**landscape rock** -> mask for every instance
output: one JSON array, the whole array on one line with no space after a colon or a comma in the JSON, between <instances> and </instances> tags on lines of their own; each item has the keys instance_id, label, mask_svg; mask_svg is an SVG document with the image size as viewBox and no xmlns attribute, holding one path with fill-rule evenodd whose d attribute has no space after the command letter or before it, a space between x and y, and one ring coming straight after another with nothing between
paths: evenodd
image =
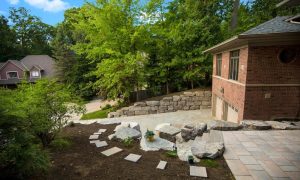
<instances>
[{"instance_id":1,"label":"landscape rock","mask_svg":"<svg viewBox=\"0 0 300 180\"><path fill-rule=\"evenodd\" d=\"M133 104L135 105L134 106L142 107L146 106L146 103L144 102L137 102Z\"/></svg>"},{"instance_id":2,"label":"landscape rock","mask_svg":"<svg viewBox=\"0 0 300 180\"><path fill-rule=\"evenodd\" d=\"M266 121L267 124L271 125L272 129L281 130L294 130L300 128L297 126L295 126L291 124L283 122L275 121Z\"/></svg>"},{"instance_id":3,"label":"landscape rock","mask_svg":"<svg viewBox=\"0 0 300 180\"><path fill-rule=\"evenodd\" d=\"M201 136L206 129L207 127L206 123L200 123L196 124L190 124L183 126L185 127L181 129L181 135L184 140L185 141L194 140L196 136Z\"/></svg>"},{"instance_id":4,"label":"landscape rock","mask_svg":"<svg viewBox=\"0 0 300 180\"><path fill-rule=\"evenodd\" d=\"M135 129L133 129L128 127L124 127L119 129L115 132L114 136L116 139L123 140L127 138L137 139L141 137L141 132Z\"/></svg>"},{"instance_id":5,"label":"landscape rock","mask_svg":"<svg viewBox=\"0 0 300 180\"><path fill-rule=\"evenodd\" d=\"M141 149L145 151L157 151L162 149L163 150L173 150L173 148L175 144L172 142L168 141L168 140L157 137L156 136L153 142L151 142L147 141L144 137L141 141Z\"/></svg>"},{"instance_id":6,"label":"landscape rock","mask_svg":"<svg viewBox=\"0 0 300 180\"><path fill-rule=\"evenodd\" d=\"M236 123L220 120L212 120L207 123L207 129L212 130L218 130L225 131L238 130L242 128L242 126Z\"/></svg>"},{"instance_id":7,"label":"landscape rock","mask_svg":"<svg viewBox=\"0 0 300 180\"><path fill-rule=\"evenodd\" d=\"M266 130L271 129L271 125L266 123L267 122L256 120L244 120L242 123L242 125L246 128L256 130Z\"/></svg>"},{"instance_id":8,"label":"landscape rock","mask_svg":"<svg viewBox=\"0 0 300 180\"><path fill-rule=\"evenodd\" d=\"M146 101L146 104L149 106L159 106L160 104L160 102L158 101Z\"/></svg>"},{"instance_id":9,"label":"landscape rock","mask_svg":"<svg viewBox=\"0 0 300 180\"><path fill-rule=\"evenodd\" d=\"M170 141L173 142L177 141L176 140L175 135L176 137L176 134L180 133L181 130L180 129L173 126L168 125L164 125L166 126L163 126L157 130L159 133L159 137Z\"/></svg>"},{"instance_id":10,"label":"landscape rock","mask_svg":"<svg viewBox=\"0 0 300 180\"><path fill-rule=\"evenodd\" d=\"M188 161L188 156L193 155L191 151L191 147L193 142L193 140L192 140L185 142L182 137L181 134L182 133L180 133L176 135L176 145L178 158L183 161ZM196 162L200 162L200 161L195 155L194 157L194 161Z\"/></svg>"}]
</instances>

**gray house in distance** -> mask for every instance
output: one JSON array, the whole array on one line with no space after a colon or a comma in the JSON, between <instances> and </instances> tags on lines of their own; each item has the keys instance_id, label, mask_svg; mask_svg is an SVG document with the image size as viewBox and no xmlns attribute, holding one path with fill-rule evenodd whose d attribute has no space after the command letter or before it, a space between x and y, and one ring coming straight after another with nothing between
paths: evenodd
<instances>
[{"instance_id":1,"label":"gray house in distance","mask_svg":"<svg viewBox=\"0 0 300 180\"><path fill-rule=\"evenodd\" d=\"M14 86L19 83L23 80L26 80L30 82L34 82L39 79L45 77L50 78L55 76L55 62L50 56L46 55L28 55L19 61L17 60L9 60L3 63L0 63L0 85L3 86Z\"/></svg>"}]
</instances>

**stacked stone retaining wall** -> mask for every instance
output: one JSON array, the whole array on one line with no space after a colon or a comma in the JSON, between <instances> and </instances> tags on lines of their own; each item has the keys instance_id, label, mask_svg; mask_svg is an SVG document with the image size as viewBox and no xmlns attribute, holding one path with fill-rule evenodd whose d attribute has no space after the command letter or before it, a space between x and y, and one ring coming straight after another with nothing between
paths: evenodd
<instances>
[{"instance_id":1,"label":"stacked stone retaining wall","mask_svg":"<svg viewBox=\"0 0 300 180\"><path fill-rule=\"evenodd\" d=\"M111 112L108 114L108 118L118 117L131 116L142 115L162 113L170 112L174 112L180 110L191 110L204 109L211 108L211 95L212 95L211 91L207 91L201 90L203 91L185 92L181 95L176 95L162 98L160 101L154 101L136 102L133 106L125 107L116 111L117 112Z\"/></svg>"}]
</instances>

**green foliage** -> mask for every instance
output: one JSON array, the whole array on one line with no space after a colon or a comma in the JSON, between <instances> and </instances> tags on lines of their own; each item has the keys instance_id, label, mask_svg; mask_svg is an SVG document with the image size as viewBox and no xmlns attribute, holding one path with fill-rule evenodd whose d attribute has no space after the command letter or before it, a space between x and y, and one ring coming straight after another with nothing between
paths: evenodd
<instances>
[{"instance_id":1,"label":"green foliage","mask_svg":"<svg viewBox=\"0 0 300 180\"><path fill-rule=\"evenodd\" d=\"M144 137L146 138L153 137L155 135L154 132L147 129L147 130Z\"/></svg>"},{"instance_id":2,"label":"green foliage","mask_svg":"<svg viewBox=\"0 0 300 180\"><path fill-rule=\"evenodd\" d=\"M208 159L201 159L200 164L202 166L203 166L211 168L218 168L219 166L218 162L216 160Z\"/></svg>"},{"instance_id":3,"label":"green foliage","mask_svg":"<svg viewBox=\"0 0 300 180\"><path fill-rule=\"evenodd\" d=\"M131 147L133 144L133 138L129 137L123 140L123 142L124 146L129 147Z\"/></svg>"},{"instance_id":4,"label":"green foliage","mask_svg":"<svg viewBox=\"0 0 300 180\"><path fill-rule=\"evenodd\" d=\"M177 156L177 150L173 150L172 151L168 151L164 154L168 157L175 158L177 158L178 154Z\"/></svg>"},{"instance_id":5,"label":"green foliage","mask_svg":"<svg viewBox=\"0 0 300 180\"><path fill-rule=\"evenodd\" d=\"M69 141L66 139L60 138L56 138L58 139L53 140L50 144L51 147L57 150L63 150L69 148L71 145L70 141Z\"/></svg>"},{"instance_id":6,"label":"green foliage","mask_svg":"<svg viewBox=\"0 0 300 180\"><path fill-rule=\"evenodd\" d=\"M112 110L111 109L108 109L104 110L99 110L94 112L88 113L82 115L81 120L97 119L100 119L107 118L108 113Z\"/></svg>"},{"instance_id":7,"label":"green foliage","mask_svg":"<svg viewBox=\"0 0 300 180\"><path fill-rule=\"evenodd\" d=\"M109 104L107 104L101 109L103 110L107 110L112 108L113 107Z\"/></svg>"}]
</instances>

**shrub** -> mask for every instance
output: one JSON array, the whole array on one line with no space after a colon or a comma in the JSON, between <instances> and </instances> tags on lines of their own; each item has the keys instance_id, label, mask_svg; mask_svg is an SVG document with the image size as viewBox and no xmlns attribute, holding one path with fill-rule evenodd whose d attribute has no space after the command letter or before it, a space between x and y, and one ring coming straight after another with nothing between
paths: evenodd
<instances>
[{"instance_id":1,"label":"shrub","mask_svg":"<svg viewBox=\"0 0 300 180\"><path fill-rule=\"evenodd\" d=\"M70 147L71 145L71 144L68 140L60 138L53 140L50 145L51 147L58 150L62 150Z\"/></svg>"},{"instance_id":2,"label":"shrub","mask_svg":"<svg viewBox=\"0 0 300 180\"><path fill-rule=\"evenodd\" d=\"M100 110L107 110L112 108L113 107L109 104L107 104Z\"/></svg>"},{"instance_id":3,"label":"shrub","mask_svg":"<svg viewBox=\"0 0 300 180\"><path fill-rule=\"evenodd\" d=\"M131 147L133 144L133 138L129 137L123 140L123 144L127 147Z\"/></svg>"}]
</instances>

